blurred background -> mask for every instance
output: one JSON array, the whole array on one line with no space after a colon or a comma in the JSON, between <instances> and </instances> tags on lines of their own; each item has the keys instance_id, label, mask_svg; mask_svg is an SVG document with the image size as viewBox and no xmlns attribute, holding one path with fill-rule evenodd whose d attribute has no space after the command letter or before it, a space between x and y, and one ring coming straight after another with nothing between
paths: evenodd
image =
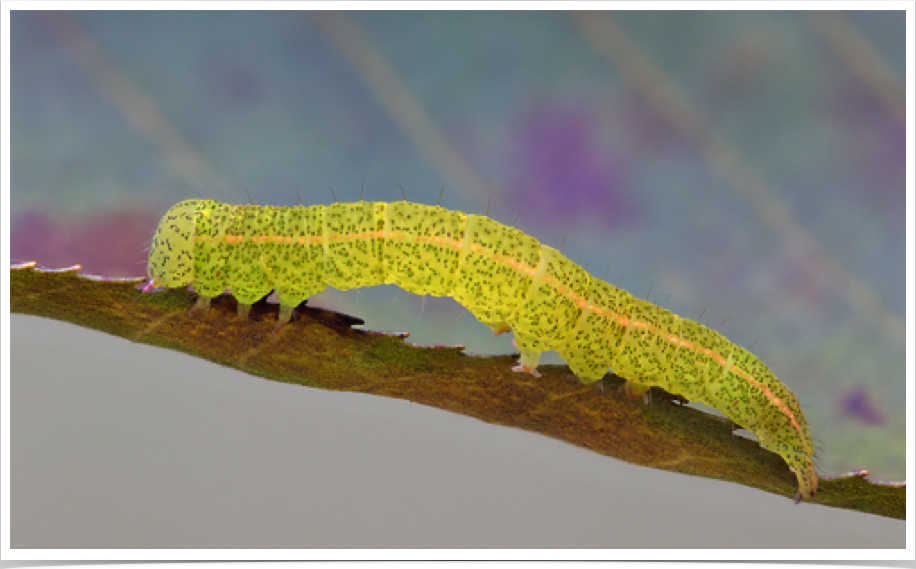
<instances>
[{"instance_id":1,"label":"blurred background","mask_svg":"<svg viewBox=\"0 0 916 569\"><path fill-rule=\"evenodd\" d=\"M905 12L346 12L13 12L11 16L11 256L52 268L81 263L85 272L117 277L145 274L145 248L162 213L177 201L200 196L228 202L280 205L323 204L339 201L403 199L432 204L488 216L516 226L561 251L593 274L692 320L697 319L757 354L800 398L820 449L818 468L827 475L867 468L879 480L905 479L905 112ZM326 291L308 302L361 317L373 330L410 331L412 342L462 344L472 353L512 353L510 338L497 338L452 300L413 296L389 285L355 292Z\"/></svg>"}]
</instances>

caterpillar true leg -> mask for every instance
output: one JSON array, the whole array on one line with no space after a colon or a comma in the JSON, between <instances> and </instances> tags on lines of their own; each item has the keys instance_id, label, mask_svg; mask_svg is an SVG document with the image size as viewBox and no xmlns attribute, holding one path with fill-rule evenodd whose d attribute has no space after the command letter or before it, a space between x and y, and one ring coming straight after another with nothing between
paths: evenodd
<instances>
[{"instance_id":1,"label":"caterpillar true leg","mask_svg":"<svg viewBox=\"0 0 916 569\"><path fill-rule=\"evenodd\" d=\"M199 294L196 303L189 311L189 315L194 315L200 313L207 313L210 307L211 297L205 295Z\"/></svg>"},{"instance_id":2,"label":"caterpillar true leg","mask_svg":"<svg viewBox=\"0 0 916 569\"><path fill-rule=\"evenodd\" d=\"M281 304L278 319L273 329L274 334L278 333L283 326L285 324L290 321L292 315L295 308L295 306L292 306Z\"/></svg>"},{"instance_id":3,"label":"caterpillar true leg","mask_svg":"<svg viewBox=\"0 0 916 569\"><path fill-rule=\"evenodd\" d=\"M511 331L511 328L507 322L501 322L491 327L492 331L494 337Z\"/></svg>"},{"instance_id":4,"label":"caterpillar true leg","mask_svg":"<svg viewBox=\"0 0 916 569\"><path fill-rule=\"evenodd\" d=\"M649 390L649 386L633 381L627 380L624 385L624 390L628 398L633 399L644 397Z\"/></svg>"}]
</instances>

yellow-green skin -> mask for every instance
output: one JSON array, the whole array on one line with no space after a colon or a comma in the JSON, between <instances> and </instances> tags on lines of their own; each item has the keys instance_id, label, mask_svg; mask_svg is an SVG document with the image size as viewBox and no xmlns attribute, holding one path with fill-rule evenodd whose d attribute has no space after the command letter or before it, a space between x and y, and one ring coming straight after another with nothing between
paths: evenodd
<instances>
[{"instance_id":1,"label":"yellow-green skin","mask_svg":"<svg viewBox=\"0 0 916 569\"><path fill-rule=\"evenodd\" d=\"M151 243L148 271L152 286L175 287L192 284L200 295L196 309L207 309L210 299L229 289L239 303L240 314L247 314L250 305L275 289L281 302L279 325L287 321L296 305L329 286L342 290L391 282L412 293L453 297L497 333L512 330L521 353L518 370L535 374L540 354L546 350L557 350L580 379L588 384L602 378L610 368L628 380L627 391L638 396L654 385L714 407L755 435L762 446L779 454L798 476L799 498L813 496L817 489L812 440L797 399L756 356L699 323L678 316L592 276L557 251L516 229L482 216L407 202L363 202L291 207L234 206L207 200L189 200L175 205L164 216Z\"/></svg>"}]
</instances>

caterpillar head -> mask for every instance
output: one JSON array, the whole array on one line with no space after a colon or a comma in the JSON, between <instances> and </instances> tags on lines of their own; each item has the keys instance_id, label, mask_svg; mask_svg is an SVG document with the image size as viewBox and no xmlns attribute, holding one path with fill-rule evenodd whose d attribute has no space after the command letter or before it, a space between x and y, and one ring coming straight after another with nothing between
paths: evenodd
<instances>
[{"instance_id":1,"label":"caterpillar head","mask_svg":"<svg viewBox=\"0 0 916 569\"><path fill-rule=\"evenodd\" d=\"M189 284L194 280L194 243L196 216L200 200L187 200L174 205L162 218L152 239L149 252L147 273L150 280L147 289L155 287L177 287Z\"/></svg>"}]
</instances>

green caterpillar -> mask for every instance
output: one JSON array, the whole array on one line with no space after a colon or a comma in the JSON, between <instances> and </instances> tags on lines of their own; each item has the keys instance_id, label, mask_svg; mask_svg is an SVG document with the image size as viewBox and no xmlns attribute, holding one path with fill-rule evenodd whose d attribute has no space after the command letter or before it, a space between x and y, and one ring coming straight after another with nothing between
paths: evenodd
<instances>
[{"instance_id":1,"label":"green caterpillar","mask_svg":"<svg viewBox=\"0 0 916 569\"><path fill-rule=\"evenodd\" d=\"M391 282L415 294L451 296L497 333L513 330L521 358L514 370L535 374L541 351L558 350L581 381L591 383L602 378L610 368L627 380L626 388L631 397L641 396L653 385L718 409L735 422L755 434L761 446L779 454L798 477L799 499L816 494L818 478L814 468L812 436L796 398L757 357L716 332L597 279L555 250L520 231L486 217L408 202L361 202L291 207L234 206L207 200L187 200L172 207L162 219L151 242L148 266L149 288L193 285L199 295L194 311L207 310L211 299L229 289L239 304L239 314L246 317L252 304L275 289L281 303L277 329L289 320L296 305L329 286L342 290Z\"/></svg>"}]
</instances>

